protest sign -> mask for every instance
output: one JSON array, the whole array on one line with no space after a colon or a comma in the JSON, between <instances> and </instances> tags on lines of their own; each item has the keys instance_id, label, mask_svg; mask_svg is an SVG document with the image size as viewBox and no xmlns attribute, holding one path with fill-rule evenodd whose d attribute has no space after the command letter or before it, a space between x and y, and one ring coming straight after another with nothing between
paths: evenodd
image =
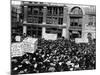
<instances>
[{"instance_id":1,"label":"protest sign","mask_svg":"<svg viewBox=\"0 0 100 75\"><path fill-rule=\"evenodd\" d=\"M86 39L80 38L75 38L75 43L88 43L88 39L84 38Z\"/></svg>"},{"instance_id":2,"label":"protest sign","mask_svg":"<svg viewBox=\"0 0 100 75\"><path fill-rule=\"evenodd\" d=\"M30 53L34 53L37 48L37 43L38 43L36 38L26 37L28 38L26 38L21 42L11 44L11 57L21 56L25 53L27 52Z\"/></svg>"},{"instance_id":3,"label":"protest sign","mask_svg":"<svg viewBox=\"0 0 100 75\"><path fill-rule=\"evenodd\" d=\"M15 43L11 44L11 57L22 56L24 53L21 48L21 44L23 43Z\"/></svg>"},{"instance_id":4,"label":"protest sign","mask_svg":"<svg viewBox=\"0 0 100 75\"><path fill-rule=\"evenodd\" d=\"M44 37L46 40L56 40L57 38L57 34L45 34Z\"/></svg>"},{"instance_id":5,"label":"protest sign","mask_svg":"<svg viewBox=\"0 0 100 75\"><path fill-rule=\"evenodd\" d=\"M26 38L22 41L21 48L24 52L28 52L31 53L35 52L35 51L37 48L37 39L36 38L28 37Z\"/></svg>"}]
</instances>

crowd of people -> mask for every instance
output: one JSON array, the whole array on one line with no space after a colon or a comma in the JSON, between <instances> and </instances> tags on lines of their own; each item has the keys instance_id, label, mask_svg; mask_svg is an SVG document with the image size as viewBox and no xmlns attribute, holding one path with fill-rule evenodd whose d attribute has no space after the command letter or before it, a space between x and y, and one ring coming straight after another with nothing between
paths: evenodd
<instances>
[{"instance_id":1,"label":"crowd of people","mask_svg":"<svg viewBox=\"0 0 100 75\"><path fill-rule=\"evenodd\" d=\"M53 40L52 42L52 40L38 39L38 46L35 52L33 53L26 53L22 56L18 57L15 57L11 58L11 70L12 74L19 74L17 73L22 74L37 73L54 72L68 71L85 70L91 70L96 68L96 44L95 42L91 43L80 43L78 44L73 41L62 38L62 39Z\"/></svg>"}]
</instances>

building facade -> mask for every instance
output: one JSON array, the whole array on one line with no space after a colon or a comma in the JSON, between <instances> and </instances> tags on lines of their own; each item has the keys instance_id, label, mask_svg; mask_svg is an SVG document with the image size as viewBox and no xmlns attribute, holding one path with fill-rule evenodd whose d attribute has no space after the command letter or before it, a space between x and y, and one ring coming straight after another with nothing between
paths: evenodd
<instances>
[{"instance_id":1,"label":"building facade","mask_svg":"<svg viewBox=\"0 0 100 75\"><path fill-rule=\"evenodd\" d=\"M22 37L23 33L22 31L23 29L23 28L21 20L20 21L21 8L19 5L11 5L11 37L13 42L15 39L16 34L17 35L21 35Z\"/></svg>"},{"instance_id":2,"label":"building facade","mask_svg":"<svg viewBox=\"0 0 100 75\"><path fill-rule=\"evenodd\" d=\"M23 16L22 21L22 25L21 23L22 29L22 34L25 35L34 36L38 38L45 38L52 37L56 36L56 38L64 37L68 39L79 38L87 38L90 33L92 38L96 38L96 6L90 5L85 5L69 4L63 4L42 2L36 2L22 1L21 6L21 12Z\"/></svg>"}]
</instances>

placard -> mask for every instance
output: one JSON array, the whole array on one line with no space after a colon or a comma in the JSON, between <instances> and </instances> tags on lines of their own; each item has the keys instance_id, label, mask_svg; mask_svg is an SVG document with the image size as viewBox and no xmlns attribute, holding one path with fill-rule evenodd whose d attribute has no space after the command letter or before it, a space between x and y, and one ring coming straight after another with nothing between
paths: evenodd
<instances>
[{"instance_id":1,"label":"placard","mask_svg":"<svg viewBox=\"0 0 100 75\"><path fill-rule=\"evenodd\" d=\"M25 38L22 42L21 47L21 48L24 52L28 52L31 53L35 52L35 51L37 48L38 39L30 37Z\"/></svg>"},{"instance_id":2,"label":"placard","mask_svg":"<svg viewBox=\"0 0 100 75\"><path fill-rule=\"evenodd\" d=\"M57 38L57 34L45 34L44 37L46 40L56 40Z\"/></svg>"},{"instance_id":3,"label":"placard","mask_svg":"<svg viewBox=\"0 0 100 75\"><path fill-rule=\"evenodd\" d=\"M88 43L88 39L86 38L82 39L84 38L75 38L75 43Z\"/></svg>"},{"instance_id":4,"label":"placard","mask_svg":"<svg viewBox=\"0 0 100 75\"><path fill-rule=\"evenodd\" d=\"M24 53L21 48L21 44L23 43L12 43L11 46L11 57L22 56Z\"/></svg>"},{"instance_id":5,"label":"placard","mask_svg":"<svg viewBox=\"0 0 100 75\"><path fill-rule=\"evenodd\" d=\"M34 53L36 51L37 47L38 40L35 38L28 37L26 38L21 42L11 44L11 57L21 56L25 53L27 52L30 53Z\"/></svg>"}]
</instances>

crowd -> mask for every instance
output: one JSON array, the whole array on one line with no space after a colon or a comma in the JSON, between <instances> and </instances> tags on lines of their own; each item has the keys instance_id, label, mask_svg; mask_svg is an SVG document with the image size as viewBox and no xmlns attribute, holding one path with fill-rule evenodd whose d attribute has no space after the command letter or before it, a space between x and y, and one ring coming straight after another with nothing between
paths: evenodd
<instances>
[{"instance_id":1,"label":"crowd","mask_svg":"<svg viewBox=\"0 0 100 75\"><path fill-rule=\"evenodd\" d=\"M69 71L84 70L91 70L96 68L96 44L95 42L91 43L87 44L89 43L81 43L77 44L73 41L62 38L63 39L58 39L54 41L50 40L40 39L38 39L38 46L37 50L33 53L26 53L22 56L18 57L15 57L11 58L11 70L12 74L19 74L17 73L23 74L36 73L53 72Z\"/></svg>"}]
</instances>

